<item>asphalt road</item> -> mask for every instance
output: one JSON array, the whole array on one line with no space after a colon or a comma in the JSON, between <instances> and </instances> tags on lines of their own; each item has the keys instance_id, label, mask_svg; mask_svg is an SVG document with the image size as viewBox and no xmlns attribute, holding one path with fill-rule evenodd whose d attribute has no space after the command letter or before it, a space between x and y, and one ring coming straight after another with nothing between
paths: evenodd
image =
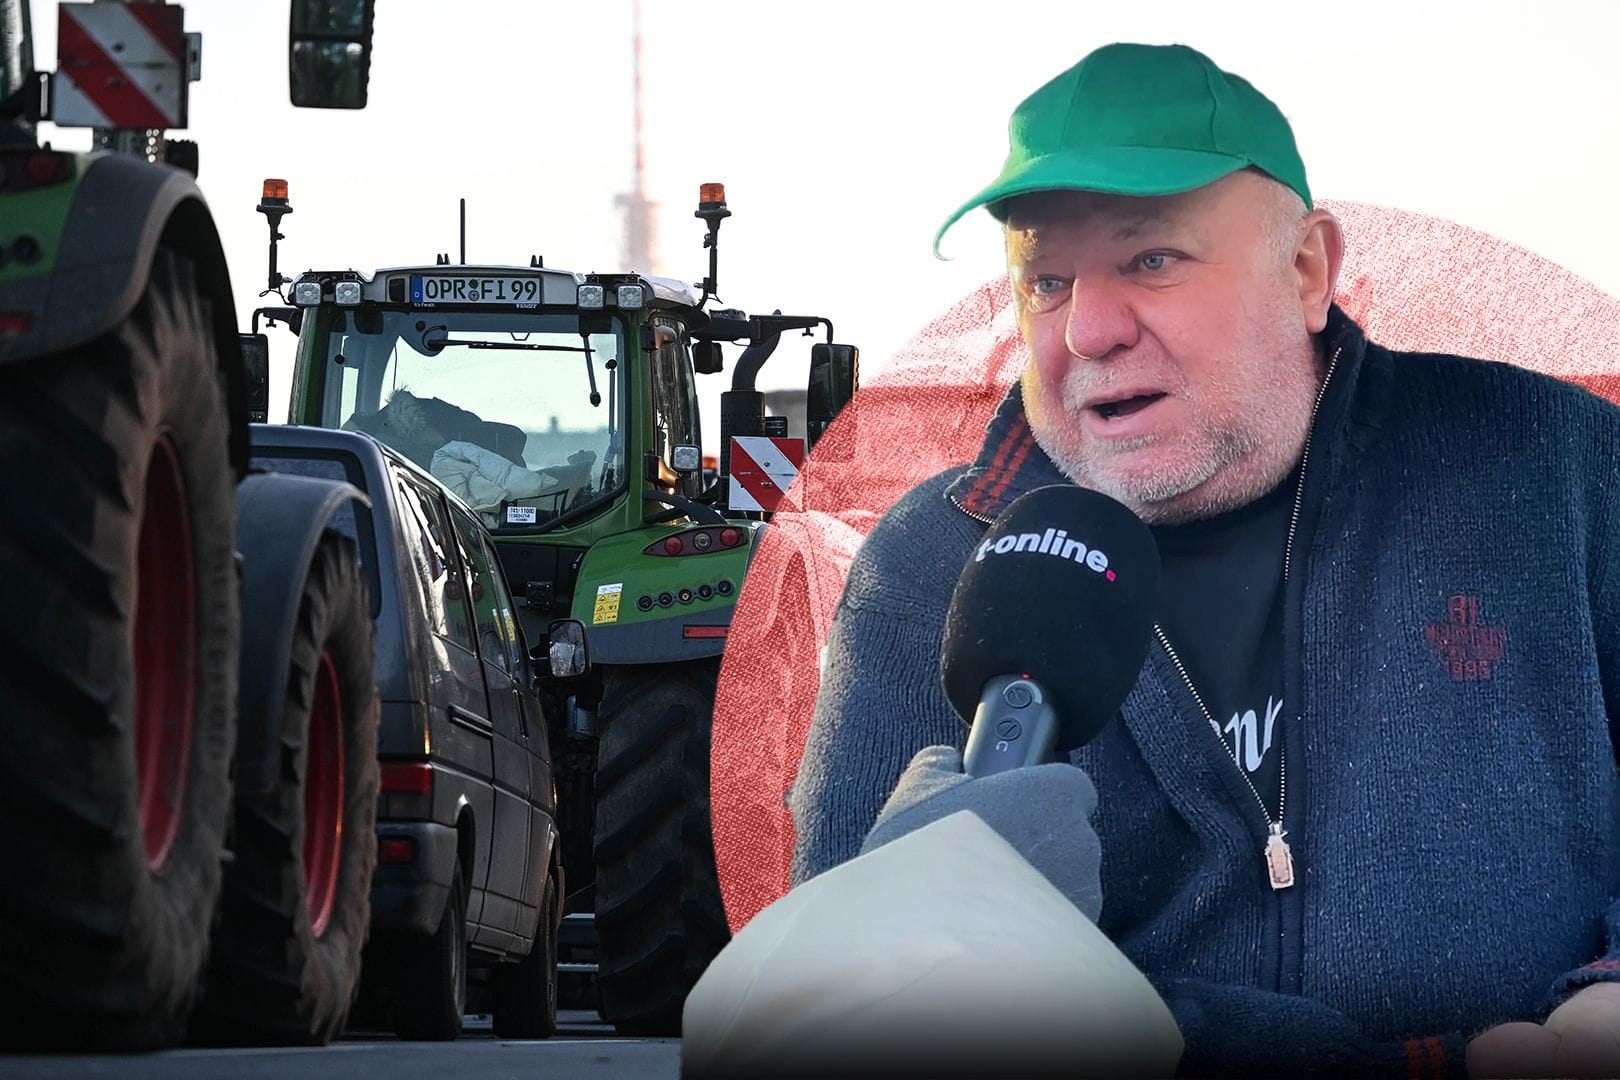
<instances>
[{"instance_id":1,"label":"asphalt road","mask_svg":"<svg viewBox=\"0 0 1620 1080\"><path fill-rule=\"evenodd\" d=\"M352 1032L325 1048L280 1048L182 1049L139 1055L0 1055L0 1079L75 1080L106 1077L118 1080L280 1080L286 1078L361 1080L534 1080L538 1077L596 1080L676 1080L679 1075L679 1039L631 1039L619 1037L592 1012L561 1011L559 1033L549 1040L525 1041L495 1039L487 1017L469 1017L462 1039L445 1043L403 1042L381 1032Z\"/></svg>"}]
</instances>

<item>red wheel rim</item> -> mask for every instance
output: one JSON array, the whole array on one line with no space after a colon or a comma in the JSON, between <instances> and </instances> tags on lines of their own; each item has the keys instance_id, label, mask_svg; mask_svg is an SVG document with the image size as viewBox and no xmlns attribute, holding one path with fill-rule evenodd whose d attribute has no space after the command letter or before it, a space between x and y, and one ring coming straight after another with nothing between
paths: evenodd
<instances>
[{"instance_id":1,"label":"red wheel rim","mask_svg":"<svg viewBox=\"0 0 1620 1080\"><path fill-rule=\"evenodd\" d=\"M303 856L306 878L306 904L314 934L318 936L326 929L336 890L342 836L344 791L343 746L343 708L337 672L329 651L323 651L316 676L307 742L306 770L304 784L304 827Z\"/></svg>"},{"instance_id":2,"label":"red wheel rim","mask_svg":"<svg viewBox=\"0 0 1620 1080\"><path fill-rule=\"evenodd\" d=\"M148 465L138 541L133 650L138 816L148 868L155 873L163 870L182 818L194 718L197 641L196 590L191 538L191 517L183 477L172 439L166 433L157 439Z\"/></svg>"}]
</instances>

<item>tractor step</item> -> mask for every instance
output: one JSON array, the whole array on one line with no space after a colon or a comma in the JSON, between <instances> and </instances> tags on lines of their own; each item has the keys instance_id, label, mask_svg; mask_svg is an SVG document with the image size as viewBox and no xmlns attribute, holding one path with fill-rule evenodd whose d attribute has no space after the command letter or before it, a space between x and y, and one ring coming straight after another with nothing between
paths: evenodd
<instances>
[{"instance_id":1,"label":"tractor step","mask_svg":"<svg viewBox=\"0 0 1620 1080\"><path fill-rule=\"evenodd\" d=\"M597 990L598 948L594 914L589 912L564 915L560 926L558 943L559 1003L561 1007L599 1011Z\"/></svg>"}]
</instances>

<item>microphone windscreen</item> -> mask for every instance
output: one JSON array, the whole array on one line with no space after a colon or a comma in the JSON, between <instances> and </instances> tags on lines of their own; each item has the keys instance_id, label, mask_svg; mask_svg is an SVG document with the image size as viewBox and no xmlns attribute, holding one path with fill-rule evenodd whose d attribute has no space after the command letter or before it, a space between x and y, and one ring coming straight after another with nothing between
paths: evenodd
<instances>
[{"instance_id":1,"label":"microphone windscreen","mask_svg":"<svg viewBox=\"0 0 1620 1080\"><path fill-rule=\"evenodd\" d=\"M1032 679L1052 693L1062 724L1056 749L1065 753L1091 740L1115 714L1134 685L1146 657L1155 618L1160 562L1156 545L1146 525L1122 504L1100 493L1071 485L1054 485L1033 490L1013 501L990 526L964 568L948 608L941 653L941 674L946 694L958 714L970 724L987 681L1000 675L1021 675Z\"/></svg>"}]
</instances>

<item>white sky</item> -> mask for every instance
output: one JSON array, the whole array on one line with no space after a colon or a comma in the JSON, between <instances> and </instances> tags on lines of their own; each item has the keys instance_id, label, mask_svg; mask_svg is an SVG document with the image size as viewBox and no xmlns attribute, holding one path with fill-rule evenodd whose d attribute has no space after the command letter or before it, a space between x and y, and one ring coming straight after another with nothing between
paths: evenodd
<instances>
[{"instance_id":1,"label":"white sky","mask_svg":"<svg viewBox=\"0 0 1620 1080\"><path fill-rule=\"evenodd\" d=\"M646 187L660 207L661 272L696 282L707 269L700 222L691 216L700 182L724 181L733 215L721 229L720 295L731 307L828 315L871 373L930 318L1002 268L998 230L980 211L946 237L947 263L931 257L931 236L942 218L997 173L1006 148L1006 116L1022 97L1096 46L1115 40L1192 44L1272 97L1292 121L1316 197L1378 203L1445 217L1519 243L1620 296L1620 229L1613 206L1620 187L1620 4L1609 0L1367 1L1351 4L1228 2L970 4L949 0L643 0ZM222 230L244 329L265 275L265 220L253 211L262 177L288 178L295 212L283 222L282 269L379 267L457 254L457 198L468 197L468 261L525 263L538 252L552 268L616 271L622 234L614 199L631 176L630 0L379 0L369 106L364 112L296 110L287 104L286 0L190 0L185 26L204 35L203 80L192 86L190 137L201 143L201 184ZM761 376L761 387L803 385L807 353L786 343ZM272 419L284 414L292 337L273 337ZM54 5L34 0L39 67L54 68ZM716 437L716 397L726 376L705 377L706 443ZM44 130L67 148L88 146L88 133Z\"/></svg>"}]
</instances>

